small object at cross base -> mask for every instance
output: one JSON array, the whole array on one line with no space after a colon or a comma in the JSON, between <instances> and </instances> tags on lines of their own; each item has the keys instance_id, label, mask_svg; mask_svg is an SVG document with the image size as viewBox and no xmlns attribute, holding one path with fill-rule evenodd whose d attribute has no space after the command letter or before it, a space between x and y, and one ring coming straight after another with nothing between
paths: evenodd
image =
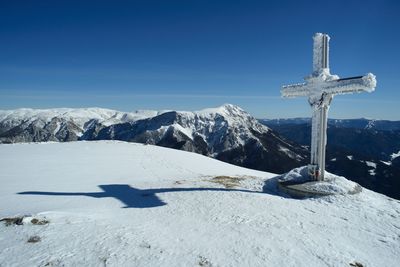
<instances>
[{"instance_id":1,"label":"small object at cross base","mask_svg":"<svg viewBox=\"0 0 400 267\"><path fill-rule=\"evenodd\" d=\"M329 65L329 42L330 38L327 34L317 33L313 37L314 42L313 47L313 71L311 75L306 77L304 83L282 86L281 92L282 96L291 98L303 96L308 97L308 101L312 109L311 158L311 162L308 166L308 170L309 174L313 180L321 181L324 180L327 136L326 137L327 127L327 116L330 105L334 95L367 92L371 92L375 90L376 84L375 74L369 73L364 76L360 76L345 78L339 78L339 76L330 74Z\"/></svg>"}]
</instances>

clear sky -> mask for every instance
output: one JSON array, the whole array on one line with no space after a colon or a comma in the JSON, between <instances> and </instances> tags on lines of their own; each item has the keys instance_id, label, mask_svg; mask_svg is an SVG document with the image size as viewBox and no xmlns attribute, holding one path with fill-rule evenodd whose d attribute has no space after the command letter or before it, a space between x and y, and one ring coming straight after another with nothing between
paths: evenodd
<instances>
[{"instance_id":1,"label":"clear sky","mask_svg":"<svg viewBox=\"0 0 400 267\"><path fill-rule=\"evenodd\" d=\"M316 32L330 33L330 71L342 77L362 75L370 71L377 76L378 84L375 92L334 97L329 117L342 118L366 117L380 119L400 120L400 1L351 1L250 1L163 0L121 1L84 1L64 0L36 1L0 0L0 109L11 109L23 107L40 108L67 107L102 107L128 111L139 109L163 109L194 110L230 103L238 105L258 118L305 117L312 115L306 99L280 99L280 85L300 82L312 70L312 35Z\"/></svg>"}]
</instances>

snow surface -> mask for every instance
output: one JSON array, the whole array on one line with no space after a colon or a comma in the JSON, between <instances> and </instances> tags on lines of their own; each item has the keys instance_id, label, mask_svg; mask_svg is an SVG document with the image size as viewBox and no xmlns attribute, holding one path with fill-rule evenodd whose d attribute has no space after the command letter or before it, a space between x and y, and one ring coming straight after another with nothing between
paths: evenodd
<instances>
[{"instance_id":1,"label":"snow surface","mask_svg":"<svg viewBox=\"0 0 400 267\"><path fill-rule=\"evenodd\" d=\"M238 167L196 154L154 146L112 141L47 143L0 145L0 217L10 217L18 215L30 215L24 221L24 225L7 226L0 222L0 266L345 266L357 262L367 266L397 266L400 261L400 202L366 189L355 195L344 195L298 200L281 196L275 191L276 175ZM33 225L31 218L47 219L50 223L43 225ZM223 187L224 179L238 183L236 187L228 188ZM36 243L27 243L28 238L38 236L42 239ZM221 175L235 177L229 178L213 178Z\"/></svg>"}]
</instances>

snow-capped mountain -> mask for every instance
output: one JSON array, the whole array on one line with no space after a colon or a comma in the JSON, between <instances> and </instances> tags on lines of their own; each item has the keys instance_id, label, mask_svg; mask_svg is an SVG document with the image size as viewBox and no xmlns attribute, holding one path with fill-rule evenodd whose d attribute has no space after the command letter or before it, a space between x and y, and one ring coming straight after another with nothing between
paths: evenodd
<instances>
[{"instance_id":1,"label":"snow-capped mountain","mask_svg":"<svg viewBox=\"0 0 400 267\"><path fill-rule=\"evenodd\" d=\"M133 121L157 115L157 111L139 111L131 113L126 113L108 109L94 108L74 109L62 108L56 109L28 109L6 110L0 110L0 143L30 142L53 141L72 141L79 140L82 135L95 124L100 124L106 126L127 121Z\"/></svg>"},{"instance_id":2,"label":"snow-capped mountain","mask_svg":"<svg viewBox=\"0 0 400 267\"><path fill-rule=\"evenodd\" d=\"M82 142L0 145L0 266L226 266L397 266L400 261L400 202L363 188L359 194L330 196L298 200L282 195L276 189L277 175L238 167L197 154L149 145L114 141Z\"/></svg>"},{"instance_id":3,"label":"snow-capped mountain","mask_svg":"<svg viewBox=\"0 0 400 267\"><path fill-rule=\"evenodd\" d=\"M247 113L238 107L231 105L226 105L213 109L207 109L195 112L186 112L170 111L144 120L134 121L112 125L101 130L97 135L87 136L87 139L113 139L140 142L150 144L157 144L164 143L168 146L174 146L178 145L185 150L194 151L205 154L212 154L221 152L229 148L234 148L245 145L246 141L256 137L251 131L256 131L257 133L268 132L268 128L260 124ZM180 144L172 144L176 142Z\"/></svg>"},{"instance_id":4,"label":"snow-capped mountain","mask_svg":"<svg viewBox=\"0 0 400 267\"><path fill-rule=\"evenodd\" d=\"M102 109L74 109L38 110L28 110L4 111L0 112L0 141L4 143L48 141L101 140L118 140L151 144L194 152L213 157L234 164L251 168L281 173L306 163L308 155L306 149L283 139L276 133L260 123L249 114L239 107L229 104L219 107L194 112L178 111L141 111L133 113L126 113Z\"/></svg>"}]
</instances>

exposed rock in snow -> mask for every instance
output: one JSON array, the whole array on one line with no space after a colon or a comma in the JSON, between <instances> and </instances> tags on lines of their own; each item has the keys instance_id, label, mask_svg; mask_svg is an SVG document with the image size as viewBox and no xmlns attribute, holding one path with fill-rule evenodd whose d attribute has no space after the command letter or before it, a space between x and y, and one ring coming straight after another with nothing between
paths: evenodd
<instances>
[{"instance_id":1,"label":"exposed rock in snow","mask_svg":"<svg viewBox=\"0 0 400 267\"><path fill-rule=\"evenodd\" d=\"M243 266L350 266L356 262L366 266L397 266L400 261L400 223L400 202L365 189L357 195L343 195L297 200L278 195L271 185L276 178L274 174L245 169L195 154L148 145L110 141L82 142L0 145L0 218L14 218L21 223L8 226L0 221L0 266Z\"/></svg>"}]
</instances>

